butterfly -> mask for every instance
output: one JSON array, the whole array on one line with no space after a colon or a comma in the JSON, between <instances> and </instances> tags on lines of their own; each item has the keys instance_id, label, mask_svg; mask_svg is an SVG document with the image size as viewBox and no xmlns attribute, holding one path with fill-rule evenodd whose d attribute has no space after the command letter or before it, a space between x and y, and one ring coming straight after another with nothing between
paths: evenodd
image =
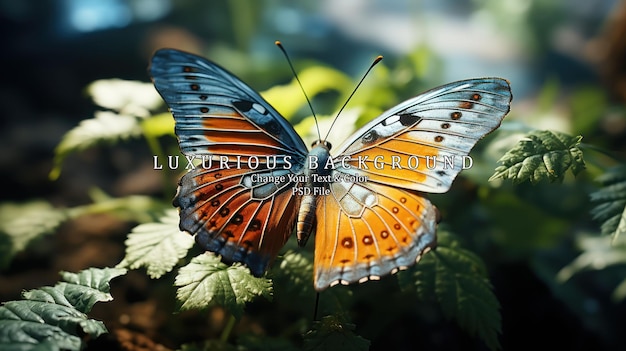
<instances>
[{"instance_id":1,"label":"butterfly","mask_svg":"<svg viewBox=\"0 0 626 351\"><path fill-rule=\"evenodd\" d=\"M330 152L332 146L325 140L317 140L309 150L289 122L255 91L222 67L202 57L172 49L161 49L154 54L149 70L156 88L173 114L181 151L185 156L202 158L202 163L182 176L173 204L180 209L180 229L194 235L196 243L205 250L219 255L225 263L242 262L256 276L262 276L295 230L300 247L304 245L311 233L315 231L314 268L314 287L318 292L339 283L346 284L375 280L411 266L436 245L437 209L422 193L442 193L447 191L463 165L463 159L480 139L498 127L510 108L512 95L508 81L498 78L483 78L458 81L427 91L388 110L362 127L340 146L333 157Z\"/></svg>"}]
</instances>

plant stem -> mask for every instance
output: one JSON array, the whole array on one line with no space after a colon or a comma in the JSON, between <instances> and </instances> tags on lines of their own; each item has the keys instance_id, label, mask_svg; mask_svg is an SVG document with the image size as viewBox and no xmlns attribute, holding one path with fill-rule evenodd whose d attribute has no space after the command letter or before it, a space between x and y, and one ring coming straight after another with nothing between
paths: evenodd
<instances>
[{"instance_id":1,"label":"plant stem","mask_svg":"<svg viewBox=\"0 0 626 351\"><path fill-rule=\"evenodd\" d=\"M624 163L624 160L620 157L616 155L612 152L608 150L599 147L592 144L580 143L579 146L581 149L585 149L592 150L605 155L611 158L616 161L621 162L619 163Z\"/></svg>"},{"instance_id":2,"label":"plant stem","mask_svg":"<svg viewBox=\"0 0 626 351\"><path fill-rule=\"evenodd\" d=\"M220 337L220 341L226 342L230 336L231 333L236 323L236 318L231 314L230 313L229 319Z\"/></svg>"}]
</instances>

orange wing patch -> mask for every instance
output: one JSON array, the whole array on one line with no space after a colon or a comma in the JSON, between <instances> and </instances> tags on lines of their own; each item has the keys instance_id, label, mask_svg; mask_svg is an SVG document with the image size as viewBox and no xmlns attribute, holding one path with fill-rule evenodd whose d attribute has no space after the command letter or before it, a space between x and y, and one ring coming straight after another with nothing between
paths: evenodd
<instances>
[{"instance_id":1,"label":"orange wing patch","mask_svg":"<svg viewBox=\"0 0 626 351\"><path fill-rule=\"evenodd\" d=\"M353 173L368 177L370 181L382 184L416 190L423 190L427 188L432 192L441 192L450 181L449 176L458 172L459 165L462 159L460 155L452 157L448 151L438 145L437 136L433 136L431 141L423 140L409 131L402 133L394 138L383 141L351 155L350 166L353 170L345 173Z\"/></svg>"},{"instance_id":2,"label":"orange wing patch","mask_svg":"<svg viewBox=\"0 0 626 351\"><path fill-rule=\"evenodd\" d=\"M198 114L181 116L177 118L176 131L180 139L180 143L187 148L194 148L194 154L209 154L230 156L230 160L234 160L234 156L240 156L244 157L251 156L279 154L286 151L284 144L274 136L255 125L233 108L221 106L214 106L208 107L198 104ZM193 107L187 106L188 110Z\"/></svg>"},{"instance_id":3,"label":"orange wing patch","mask_svg":"<svg viewBox=\"0 0 626 351\"><path fill-rule=\"evenodd\" d=\"M241 183L241 177L255 171L234 168L226 169L215 168L208 170L197 168L182 177L174 205L180 208L180 229L192 233L200 246L206 250L221 255L225 262L244 262L255 276L261 276L286 242L290 235L294 224L299 198L293 197L287 187L264 199L255 199L252 195L252 190Z\"/></svg>"},{"instance_id":4,"label":"orange wing patch","mask_svg":"<svg viewBox=\"0 0 626 351\"><path fill-rule=\"evenodd\" d=\"M370 183L362 184L352 184L347 192L336 189L347 185L345 183L335 183L331 185L332 195L320 197L317 209L318 222L315 247L315 289L321 290L339 283L346 284L374 279L378 279L382 276L410 266L426 251L435 245L436 215L435 207L417 192Z\"/></svg>"}]
</instances>

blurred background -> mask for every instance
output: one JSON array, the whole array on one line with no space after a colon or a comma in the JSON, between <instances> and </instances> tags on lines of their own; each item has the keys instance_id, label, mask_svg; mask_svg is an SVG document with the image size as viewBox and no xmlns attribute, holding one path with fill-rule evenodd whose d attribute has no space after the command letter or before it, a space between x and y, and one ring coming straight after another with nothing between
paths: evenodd
<instances>
[{"instance_id":1,"label":"blurred background","mask_svg":"<svg viewBox=\"0 0 626 351\"><path fill-rule=\"evenodd\" d=\"M273 43L280 39L298 68L321 64L344 72L356 82L377 55L384 55L385 76L373 70L371 82L392 81L395 94L387 107L434 86L456 80L484 76L498 76L510 80L513 92L512 111L502 128L508 137L532 129L548 129L584 136L584 141L623 156L626 137L626 3L616 0L476 0L468 1L434 0L253 1L147 0L0 0L0 31L2 38L0 93L0 156L2 201L19 203L41 198L57 206L69 207L91 202L88 192L95 186L114 196L141 194L169 197L160 177L151 176L151 152L142 139L90 149L67 158L61 178L49 181L55 148L65 133L99 109L85 90L95 80L116 78L149 82L147 67L153 51L166 46L197 53L223 65L260 92L293 79L285 59ZM461 179L451 195L433 197L453 231L467 241L468 246L486 261L503 314L502 344L505 350L552 347L574 350L626 349L624 299L614 297L613 290L624 277L623 265L586 273L565 282L557 280L557 273L580 254L580 233L599 233L599 225L589 214L588 194L598 186L592 180L618 161L585 152L588 170L576 178L567 177L565 184L514 185L486 183L500 155L513 144L508 142L486 161L487 172L470 177L474 183ZM113 266L123 257L123 239L133 224L102 216L74 221L61 227L57 235L17 256L0 277L1 301L18 298L21 290L56 282L59 270L76 271L91 266ZM428 324L423 321L390 322L374 335L361 335L372 340L372 349L445 349L452 346L482 349L482 345L446 321ZM158 333L172 312L158 311L146 290L150 283L139 274L124 293L126 313L160 317L138 322L136 328L161 344L175 348L181 340ZM324 113L332 113L335 104L325 104L330 98L321 93L313 102ZM357 333L371 321L355 322ZM403 330L389 335L391 327ZM270 335L280 331L261 330Z\"/></svg>"}]
</instances>

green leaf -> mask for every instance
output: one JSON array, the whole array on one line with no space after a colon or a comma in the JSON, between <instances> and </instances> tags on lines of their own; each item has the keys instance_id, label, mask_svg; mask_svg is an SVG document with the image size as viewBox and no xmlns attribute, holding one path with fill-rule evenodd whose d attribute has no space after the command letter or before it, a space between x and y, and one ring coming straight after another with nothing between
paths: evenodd
<instances>
[{"instance_id":1,"label":"green leaf","mask_svg":"<svg viewBox=\"0 0 626 351\"><path fill-rule=\"evenodd\" d=\"M189 264L181 268L174 284L179 287L177 291L177 298L182 303L181 310L205 308L211 304L218 304L227 309L238 319L242 316L245 304L258 296L263 296L269 299L272 295L272 285L270 280L265 278L257 278L251 275L248 269L240 264L227 265L221 262L220 257L207 252L192 259Z\"/></svg>"},{"instance_id":2,"label":"green leaf","mask_svg":"<svg viewBox=\"0 0 626 351\"><path fill-rule=\"evenodd\" d=\"M94 268L90 268L77 273L61 272L63 282L56 285L66 290L68 299L73 306L83 312L89 312L95 303L109 301L113 299L110 293L110 288L109 281L115 278L126 274L128 270L120 268L106 268L100 269Z\"/></svg>"},{"instance_id":3,"label":"green leaf","mask_svg":"<svg viewBox=\"0 0 626 351\"><path fill-rule=\"evenodd\" d=\"M94 118L81 121L78 126L67 132L55 150L54 165L49 175L50 179L57 179L60 174L63 160L71 153L86 149L100 143L108 142L110 143L134 137L141 135L142 130L140 126L138 118L130 115L123 115L108 111L97 111Z\"/></svg>"},{"instance_id":4,"label":"green leaf","mask_svg":"<svg viewBox=\"0 0 626 351\"><path fill-rule=\"evenodd\" d=\"M307 95L311 99L320 93L332 90L340 92L349 89L352 85L351 79L342 72L332 68L320 66L312 66L304 69L299 72L300 81L305 84ZM291 119L298 110L307 103L299 84L294 78L289 84L273 87L260 94L269 102L287 119Z\"/></svg>"},{"instance_id":5,"label":"green leaf","mask_svg":"<svg viewBox=\"0 0 626 351\"><path fill-rule=\"evenodd\" d=\"M600 237L586 234L588 235L579 235L576 239L576 245L582 252L578 257L559 271L556 278L560 283L564 283L570 279L575 275L585 271L594 271L603 270L615 266L622 266L626 265L626 237L622 236L614 239L606 236ZM623 279L613 290L612 298L617 302L619 302L626 298L626 279Z\"/></svg>"},{"instance_id":6,"label":"green leaf","mask_svg":"<svg viewBox=\"0 0 626 351\"><path fill-rule=\"evenodd\" d=\"M313 287L313 259L311 253L300 251L296 252L290 250L283 255L279 265L275 265L271 271L274 285L282 287L286 295L292 296L297 295L304 298L314 298L316 293Z\"/></svg>"},{"instance_id":7,"label":"green leaf","mask_svg":"<svg viewBox=\"0 0 626 351\"><path fill-rule=\"evenodd\" d=\"M510 179L517 184L529 180L532 184L545 180L562 182L566 172L569 168L575 176L585 168L582 152L579 147L582 136L571 136L563 133L552 131L532 131L512 149L507 152L498 162L503 164L497 168L489 180L502 179Z\"/></svg>"},{"instance_id":8,"label":"green leaf","mask_svg":"<svg viewBox=\"0 0 626 351\"><path fill-rule=\"evenodd\" d=\"M596 206L591 211L593 219L601 222L601 232L604 234L610 234L614 241L626 231L626 165L622 165L611 169L597 179L603 187L590 195L591 202Z\"/></svg>"},{"instance_id":9,"label":"green leaf","mask_svg":"<svg viewBox=\"0 0 626 351\"><path fill-rule=\"evenodd\" d=\"M342 322L336 315L322 317L321 321L317 321L313 322L313 327L304 336L304 340L303 349L307 351L336 350L354 351L359 350L368 350L371 342L359 336L354 333L355 325L350 323Z\"/></svg>"},{"instance_id":10,"label":"green leaf","mask_svg":"<svg viewBox=\"0 0 626 351\"><path fill-rule=\"evenodd\" d=\"M135 269L145 267L149 276L155 279L172 270L178 261L185 256L194 243L193 237L187 233L179 230L178 225L179 220L178 211L174 210L168 210L158 223L147 223L136 226L131 232L125 242L126 246L126 255L122 262L117 265L120 267Z\"/></svg>"},{"instance_id":11,"label":"green leaf","mask_svg":"<svg viewBox=\"0 0 626 351\"><path fill-rule=\"evenodd\" d=\"M610 266L617 265L626 264L626 240L620 239L613 241L607 236L600 237L589 235L582 235L576 238L576 245L582 252L579 256L566 266L561 269L557 275L557 280L561 282L567 281L574 275L583 271L594 270L600 270L605 269Z\"/></svg>"},{"instance_id":12,"label":"green leaf","mask_svg":"<svg viewBox=\"0 0 626 351\"><path fill-rule=\"evenodd\" d=\"M403 272L399 276L400 285L406 290L415 291L421 300L437 300L440 305L445 316L450 319L454 318L460 326L471 335L478 335L492 351L500 348L498 337L501 329L501 316L499 310L500 305L492 290L484 262L473 253L461 247L458 241L449 234L442 232L438 234L438 243L437 248L423 257L420 262L411 271Z\"/></svg>"},{"instance_id":13,"label":"green leaf","mask_svg":"<svg viewBox=\"0 0 626 351\"><path fill-rule=\"evenodd\" d=\"M112 197L96 187L89 190L89 195L94 203L75 207L69 210L72 218L87 214L101 213L105 213L114 215L121 219L129 221L144 222L154 221L158 214L160 214L166 209L170 209L172 204L166 204L153 197L142 195L131 195L123 197Z\"/></svg>"},{"instance_id":14,"label":"green leaf","mask_svg":"<svg viewBox=\"0 0 626 351\"><path fill-rule=\"evenodd\" d=\"M5 302L0 308L0 349L5 350L82 350L85 333L93 339L108 331L102 322L90 319L85 315L97 301L111 301L109 281L118 276L125 274L127 270L110 268L100 269L91 268L77 274L61 272L63 281L58 283L53 287L43 287L22 293L25 300Z\"/></svg>"},{"instance_id":15,"label":"green leaf","mask_svg":"<svg viewBox=\"0 0 626 351\"><path fill-rule=\"evenodd\" d=\"M5 350L35 350L39 349L56 350L81 350L81 341L79 337L75 335L71 335L64 331L59 327L46 323L44 319L39 320L37 313L33 311L32 316L28 316L30 302L26 301L14 301L7 303L0 308L0 349ZM47 315L52 315L58 311L52 307L37 312ZM30 317L38 318L32 321ZM45 344L46 348L42 348Z\"/></svg>"},{"instance_id":16,"label":"green leaf","mask_svg":"<svg viewBox=\"0 0 626 351\"><path fill-rule=\"evenodd\" d=\"M13 256L27 247L30 242L44 235L53 233L59 225L69 218L67 211L61 209L57 209L47 202L39 200L21 204L4 203L0 205L0 236L2 239L0 246L0 268L6 267L10 262Z\"/></svg>"},{"instance_id":17,"label":"green leaf","mask_svg":"<svg viewBox=\"0 0 626 351\"><path fill-rule=\"evenodd\" d=\"M104 79L92 82L87 88L88 93L96 104L102 107L119 112L123 114L144 117L148 117L150 114L149 110L154 110L162 105L163 101L155 89L152 83L117 79Z\"/></svg>"},{"instance_id":18,"label":"green leaf","mask_svg":"<svg viewBox=\"0 0 626 351\"><path fill-rule=\"evenodd\" d=\"M140 122L141 126L144 136L147 136L155 138L160 137L165 135L169 135L174 136L175 121L171 113L167 112L165 113L161 113L141 120Z\"/></svg>"}]
</instances>

